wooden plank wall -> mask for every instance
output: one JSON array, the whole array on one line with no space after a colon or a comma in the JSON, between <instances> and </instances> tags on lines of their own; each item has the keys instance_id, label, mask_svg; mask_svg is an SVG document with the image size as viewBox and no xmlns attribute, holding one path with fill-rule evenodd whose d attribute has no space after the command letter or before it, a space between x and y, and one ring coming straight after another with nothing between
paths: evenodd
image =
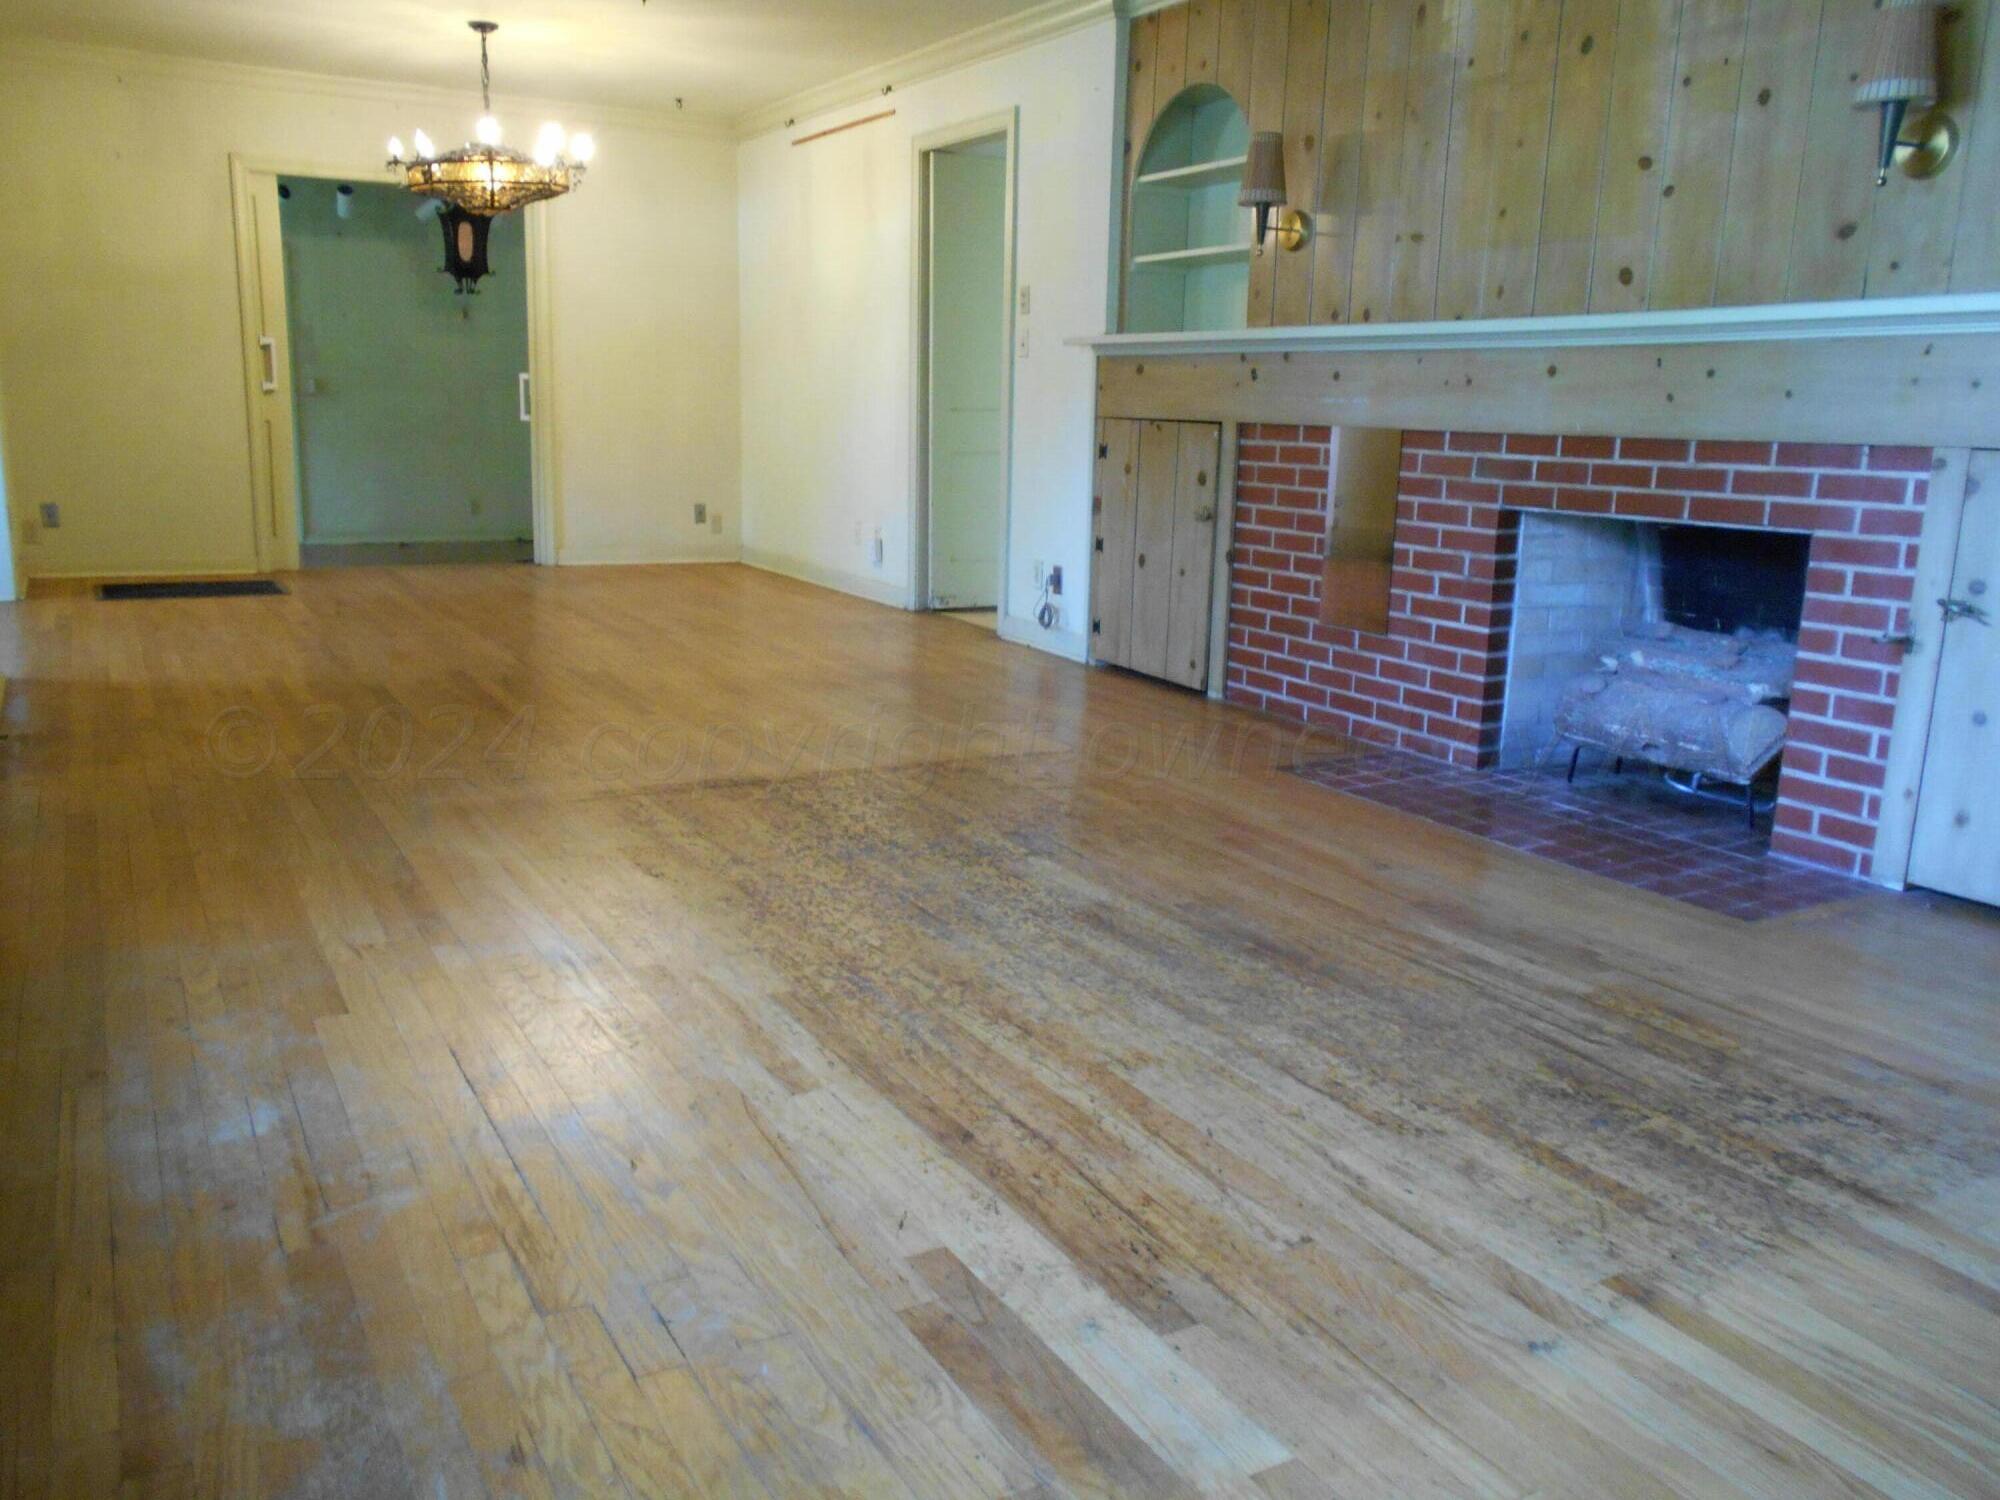
<instances>
[{"instance_id":1,"label":"wooden plank wall","mask_svg":"<svg viewBox=\"0 0 2000 1500\"><path fill-rule=\"evenodd\" d=\"M1297 254L1269 252L1252 264L1250 326L1546 315L2000 289L2000 105L1982 122L1977 101L2000 88L2000 0L1955 0L1943 13L1941 56L1947 105L1961 126L1961 154L1938 180L1872 186L1876 115L1849 103L1875 0L1191 0L1132 22L1126 179L1160 110L1189 82L1215 81L1243 103L1254 129L1282 129L1294 200L1315 210L1315 242Z\"/></svg>"}]
</instances>

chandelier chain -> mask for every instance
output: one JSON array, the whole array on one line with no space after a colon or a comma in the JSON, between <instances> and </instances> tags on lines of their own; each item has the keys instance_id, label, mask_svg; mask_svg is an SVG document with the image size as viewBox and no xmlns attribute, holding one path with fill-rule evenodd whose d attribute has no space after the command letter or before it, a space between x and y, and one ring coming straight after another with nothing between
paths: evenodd
<instances>
[{"instance_id":1,"label":"chandelier chain","mask_svg":"<svg viewBox=\"0 0 2000 1500\"><path fill-rule=\"evenodd\" d=\"M481 77L483 113L491 114L490 91L490 64L488 56L487 33L481 32L480 37L481 59Z\"/></svg>"}]
</instances>

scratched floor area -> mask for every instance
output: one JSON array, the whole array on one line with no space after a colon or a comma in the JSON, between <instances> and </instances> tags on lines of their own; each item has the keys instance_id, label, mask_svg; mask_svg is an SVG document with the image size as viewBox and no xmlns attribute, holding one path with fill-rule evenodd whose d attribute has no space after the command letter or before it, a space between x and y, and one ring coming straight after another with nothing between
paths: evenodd
<instances>
[{"instance_id":1,"label":"scratched floor area","mask_svg":"<svg viewBox=\"0 0 2000 1500\"><path fill-rule=\"evenodd\" d=\"M1202 699L738 567L541 570L500 565L301 573L286 597L106 605L67 589L0 613L0 1188L0 1495L1142 1497L1976 1497L2000 1492L2000 917L1958 902L1869 891L1750 924L1530 856L1289 774L1340 746Z\"/></svg>"}]
</instances>

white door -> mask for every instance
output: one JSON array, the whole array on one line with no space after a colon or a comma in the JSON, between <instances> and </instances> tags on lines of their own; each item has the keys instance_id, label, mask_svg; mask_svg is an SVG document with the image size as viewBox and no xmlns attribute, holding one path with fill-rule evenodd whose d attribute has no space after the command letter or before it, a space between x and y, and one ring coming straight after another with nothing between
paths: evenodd
<instances>
[{"instance_id":1,"label":"white door","mask_svg":"<svg viewBox=\"0 0 2000 1500\"><path fill-rule=\"evenodd\" d=\"M1949 587L1943 600L1916 600L1917 610L1936 608L1943 614L1939 671L1921 781L1908 879L1912 883L1987 903L2000 904L2000 719L2000 453L1981 451L1970 456L1958 547Z\"/></svg>"},{"instance_id":2,"label":"white door","mask_svg":"<svg viewBox=\"0 0 2000 1500\"><path fill-rule=\"evenodd\" d=\"M1004 507L1004 387L1006 363L1005 210L1006 201L1004 137L989 142L930 152L929 383L929 603L935 608L989 608L997 606Z\"/></svg>"},{"instance_id":3,"label":"white door","mask_svg":"<svg viewBox=\"0 0 2000 1500\"><path fill-rule=\"evenodd\" d=\"M252 500L251 526L260 570L294 570L300 565L292 395L277 174L252 170L232 161L232 195L235 218L241 328L244 344Z\"/></svg>"}]
</instances>

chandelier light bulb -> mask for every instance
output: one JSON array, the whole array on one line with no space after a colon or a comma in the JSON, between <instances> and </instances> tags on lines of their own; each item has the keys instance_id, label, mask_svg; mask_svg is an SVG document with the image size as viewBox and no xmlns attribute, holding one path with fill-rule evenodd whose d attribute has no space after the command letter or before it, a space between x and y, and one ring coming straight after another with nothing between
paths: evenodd
<instances>
[{"instance_id":1,"label":"chandelier light bulb","mask_svg":"<svg viewBox=\"0 0 2000 1500\"><path fill-rule=\"evenodd\" d=\"M533 156L537 163L545 166L552 165L562 154L565 143L565 136L560 124L551 121L543 124L537 134Z\"/></svg>"},{"instance_id":2,"label":"chandelier light bulb","mask_svg":"<svg viewBox=\"0 0 2000 1500\"><path fill-rule=\"evenodd\" d=\"M595 156L594 138L588 133L579 132L569 139L569 148L572 159L581 164L589 164Z\"/></svg>"},{"instance_id":3,"label":"chandelier light bulb","mask_svg":"<svg viewBox=\"0 0 2000 1500\"><path fill-rule=\"evenodd\" d=\"M420 159L431 159L435 157L436 153L434 144L424 130L418 129L414 134L414 142L416 153Z\"/></svg>"},{"instance_id":4,"label":"chandelier light bulb","mask_svg":"<svg viewBox=\"0 0 2000 1500\"><path fill-rule=\"evenodd\" d=\"M403 159L404 147L400 137L392 136L388 142L388 153L390 161L399 162Z\"/></svg>"},{"instance_id":5,"label":"chandelier light bulb","mask_svg":"<svg viewBox=\"0 0 2000 1500\"><path fill-rule=\"evenodd\" d=\"M498 146L502 140L502 130L497 118L489 113L481 116L475 124L475 137L480 144L491 146Z\"/></svg>"}]
</instances>

